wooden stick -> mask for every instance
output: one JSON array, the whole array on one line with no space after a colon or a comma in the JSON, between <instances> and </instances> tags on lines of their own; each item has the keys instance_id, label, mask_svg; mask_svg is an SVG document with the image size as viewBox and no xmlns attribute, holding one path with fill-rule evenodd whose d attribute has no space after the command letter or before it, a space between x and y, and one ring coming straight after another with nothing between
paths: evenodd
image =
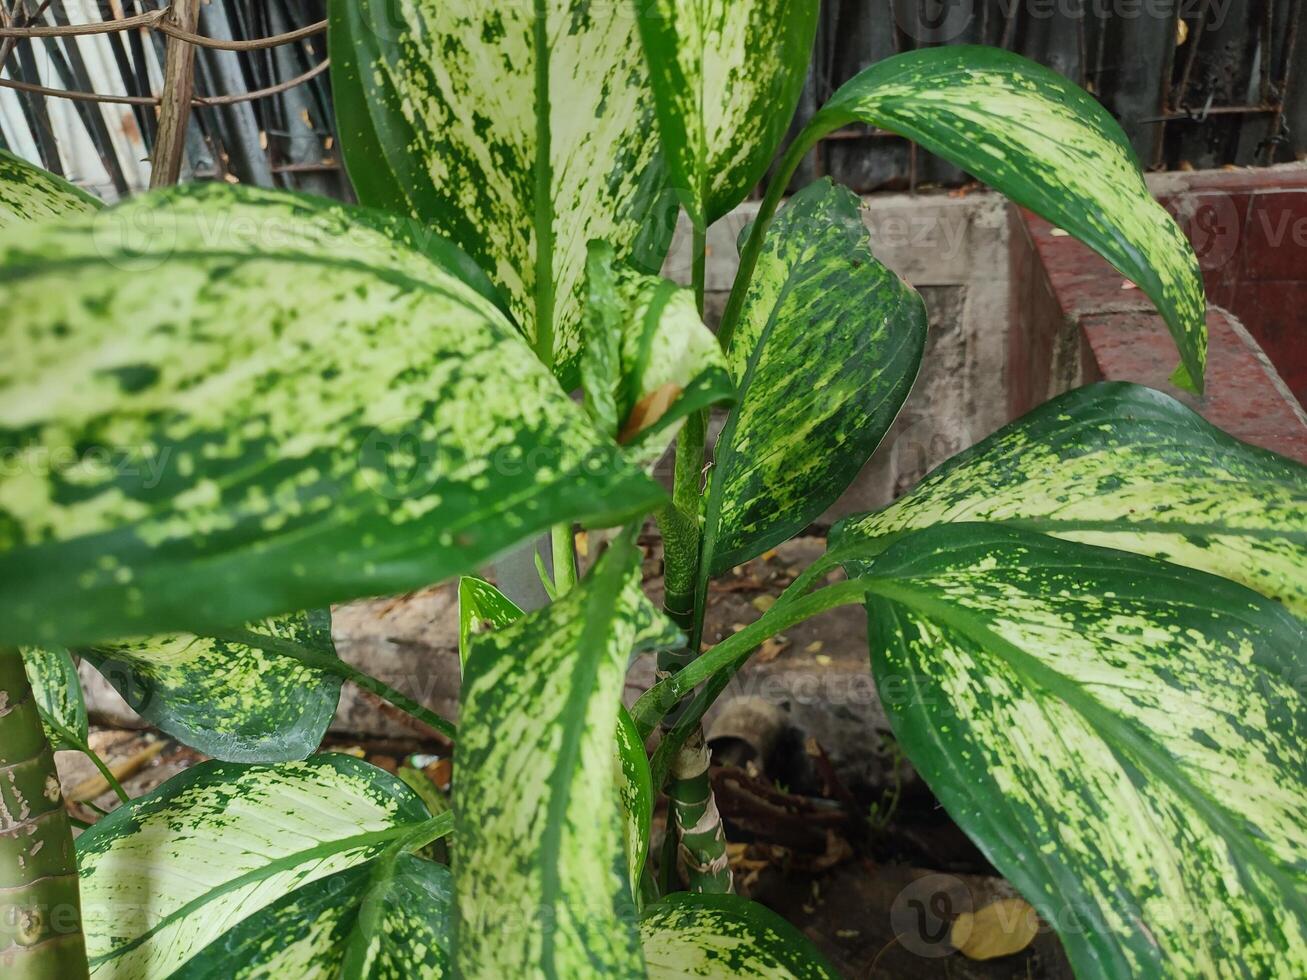
<instances>
[{"instance_id":1,"label":"wooden stick","mask_svg":"<svg viewBox=\"0 0 1307 980\"><path fill-rule=\"evenodd\" d=\"M178 182L185 151L186 136L192 105L195 75L194 70L195 46L184 38L170 37L166 51L158 135L152 167L150 186L154 188L172 186ZM180 0L169 8L169 21L182 31L193 33L197 25L200 0Z\"/></svg>"},{"instance_id":2,"label":"wooden stick","mask_svg":"<svg viewBox=\"0 0 1307 980\"><path fill-rule=\"evenodd\" d=\"M133 16L83 24L20 26L0 26L0 37L11 40L63 36L91 36L137 29L149 29L200 47L237 51L253 51L282 45L306 38L322 32L327 28L327 21L323 20L288 32L267 37L237 40L215 38L184 29L172 20L178 15L173 8L185 5L188 0L182 0L170 7Z\"/></svg>"},{"instance_id":3,"label":"wooden stick","mask_svg":"<svg viewBox=\"0 0 1307 980\"><path fill-rule=\"evenodd\" d=\"M159 106L162 100L157 96L131 96L109 95L48 87L32 83L0 78L0 87L77 101L146 106ZM216 106L254 100L278 94L311 80L326 71L329 66L329 58L305 72L277 84L249 92L218 96L194 95L191 101L192 106Z\"/></svg>"}]
</instances>

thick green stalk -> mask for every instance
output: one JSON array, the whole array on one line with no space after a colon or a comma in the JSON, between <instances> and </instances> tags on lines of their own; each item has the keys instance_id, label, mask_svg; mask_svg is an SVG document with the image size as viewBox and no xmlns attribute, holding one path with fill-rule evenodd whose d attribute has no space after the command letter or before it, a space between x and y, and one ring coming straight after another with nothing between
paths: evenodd
<instances>
[{"instance_id":1,"label":"thick green stalk","mask_svg":"<svg viewBox=\"0 0 1307 980\"><path fill-rule=\"evenodd\" d=\"M861 603L872 589L872 583L856 580L837 583L810 595L794 598L793 602L784 602L784 597L761 619L716 646L679 674L658 684L644 695L631 711L641 732L656 724L670 704L676 704L699 684L704 685L689 703L680 705L674 722L664 734L651 762L652 784L658 788L668 779L678 760L681 747L691 743L703 717L751 654L766 639L814 615L837 606Z\"/></svg>"},{"instance_id":2,"label":"thick green stalk","mask_svg":"<svg viewBox=\"0 0 1307 980\"><path fill-rule=\"evenodd\" d=\"M728 860L725 832L712 790L709 774L710 754L705 742L702 726L698 724L678 753L672 767L672 781L669 787L669 803L679 842L677 853L678 869L691 891L718 894L734 892L733 879Z\"/></svg>"},{"instance_id":3,"label":"thick green stalk","mask_svg":"<svg viewBox=\"0 0 1307 980\"><path fill-rule=\"evenodd\" d=\"M706 413L696 413L688 419L678 439L672 504L658 517L664 540L664 607L670 618L692 638L689 644L680 650L660 651L657 675L662 682L671 678L697 658L704 610L694 599L700 571L702 478L708 418ZM679 754L666 789L672 821L667 833L676 837L676 867L691 892L733 893L733 881L727 858L725 833L708 778L709 756L701 726L696 724L686 749ZM706 255L706 229L696 223L693 236L692 282L700 317L705 312ZM674 707L664 720L666 727L675 724Z\"/></svg>"},{"instance_id":4,"label":"thick green stalk","mask_svg":"<svg viewBox=\"0 0 1307 980\"><path fill-rule=\"evenodd\" d=\"M18 649L0 647L0 974L8 980L77 980L88 975L82 931L77 870L69 820L65 810L53 757Z\"/></svg>"},{"instance_id":5,"label":"thick green stalk","mask_svg":"<svg viewBox=\"0 0 1307 980\"><path fill-rule=\"evenodd\" d=\"M570 592L577 582L577 571L574 533L571 524L560 524L551 528L551 539L553 562L553 584L555 598L560 598Z\"/></svg>"}]
</instances>

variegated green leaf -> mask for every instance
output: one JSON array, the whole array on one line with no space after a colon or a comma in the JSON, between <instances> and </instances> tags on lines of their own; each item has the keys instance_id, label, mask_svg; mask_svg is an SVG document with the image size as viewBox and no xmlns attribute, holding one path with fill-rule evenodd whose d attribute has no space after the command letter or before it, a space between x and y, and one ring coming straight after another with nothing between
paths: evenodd
<instances>
[{"instance_id":1,"label":"variegated green leaf","mask_svg":"<svg viewBox=\"0 0 1307 980\"><path fill-rule=\"evenodd\" d=\"M456 927L456 963L460 976L496 978L526 974L640 976L642 972L614 784L618 772L613 746L626 661L642 632L636 613L646 601L640 588L640 552L627 533L622 533L583 582L557 602L499 631L475 637L465 673L454 800L457 842L453 866L460 909Z\"/></svg>"},{"instance_id":2,"label":"variegated green leaf","mask_svg":"<svg viewBox=\"0 0 1307 980\"><path fill-rule=\"evenodd\" d=\"M103 207L102 202L54 174L28 163L10 152L0 149L0 231L13 226L43 221L68 214L93 212Z\"/></svg>"},{"instance_id":3,"label":"variegated green leaf","mask_svg":"<svg viewBox=\"0 0 1307 980\"><path fill-rule=\"evenodd\" d=\"M928 330L924 303L912 288L873 257L857 196L823 179L797 193L771 226L727 357L739 390L739 403L718 440L705 517L704 574L719 574L793 535L821 514L851 483L890 427L917 376Z\"/></svg>"},{"instance_id":4,"label":"variegated green leaf","mask_svg":"<svg viewBox=\"0 0 1307 980\"><path fill-rule=\"evenodd\" d=\"M790 123L805 78L815 35L819 3L815 0L635 0L671 178L692 221L704 228L737 206L762 177Z\"/></svg>"},{"instance_id":5,"label":"variegated green leaf","mask_svg":"<svg viewBox=\"0 0 1307 980\"><path fill-rule=\"evenodd\" d=\"M618 765L616 786L624 817L627 870L633 894L638 894L638 885L648 854L654 797L649 760L644 743L631 716L625 707L619 704L617 715L616 742Z\"/></svg>"},{"instance_id":6,"label":"variegated green leaf","mask_svg":"<svg viewBox=\"0 0 1307 980\"><path fill-rule=\"evenodd\" d=\"M699 316L692 293L667 280L644 274L617 262L614 250L605 242L591 242L587 265L586 344L581 363L587 409L601 428L629 447L628 456L646 463L654 461L672 439L677 428L690 413L732 400L735 391L720 345Z\"/></svg>"},{"instance_id":7,"label":"variegated green leaf","mask_svg":"<svg viewBox=\"0 0 1307 980\"><path fill-rule=\"evenodd\" d=\"M258 977L315 980L436 980L449 975L454 898L452 876L446 867L406 853L394 852L307 884L252 915L203 950L171 976L170 980L253 980Z\"/></svg>"},{"instance_id":8,"label":"variegated green leaf","mask_svg":"<svg viewBox=\"0 0 1307 980\"><path fill-rule=\"evenodd\" d=\"M303 759L317 749L336 711L342 679L294 659L247 644L186 634L168 634L82 650L82 654L144 719L185 744L217 759L236 762L277 762ZM272 618L248 625L250 634L287 640L325 657L336 658L329 609Z\"/></svg>"},{"instance_id":9,"label":"variegated green leaf","mask_svg":"<svg viewBox=\"0 0 1307 980\"><path fill-rule=\"evenodd\" d=\"M789 923L765 907L737 896L680 893L669 896L646 910L640 921L640 932L649 980L688 980L692 978L748 978L756 980L836 980L840 977L811 942Z\"/></svg>"},{"instance_id":10,"label":"variegated green leaf","mask_svg":"<svg viewBox=\"0 0 1307 980\"><path fill-rule=\"evenodd\" d=\"M398 593L473 569L511 544L565 520L611 525L657 504L663 493L592 427L505 319L419 225L285 193L202 185L144 197L89 218L75 218L0 235L0 328L10 355L0 363L0 444L18 461L0 479L0 635L13 642L84 644L175 630L214 635L235 624L364 595Z\"/></svg>"},{"instance_id":11,"label":"variegated green leaf","mask_svg":"<svg viewBox=\"0 0 1307 980\"><path fill-rule=\"evenodd\" d=\"M653 793L648 757L637 729L626 708L619 703L617 710L616 744L618 760L616 786L624 817L628 874L632 882L637 881L647 857L653 806ZM465 669L472 639L479 633L505 628L523 616L523 612L492 584L473 577L464 577L460 582L460 656ZM676 642L681 638L643 594L635 611L636 635L632 655L668 642Z\"/></svg>"},{"instance_id":12,"label":"variegated green leaf","mask_svg":"<svg viewBox=\"0 0 1307 980\"><path fill-rule=\"evenodd\" d=\"M628 872L632 883L637 881L647 857L653 807L653 789L648 757L636 726L627 709L619 703L617 711L616 749L618 758L616 785L625 820ZM475 577L463 577L459 587L460 659L465 669L472 639L479 633L503 629L523 617L523 611L491 584ZM662 645L682 643L683 639L647 598L641 594L634 615L636 630L631 656Z\"/></svg>"},{"instance_id":13,"label":"variegated green leaf","mask_svg":"<svg viewBox=\"0 0 1307 980\"><path fill-rule=\"evenodd\" d=\"M28 647L21 650L25 671L46 727L46 733L51 745L58 749L81 749L86 745L89 735L87 712L75 662L67 649L62 647L48 648Z\"/></svg>"},{"instance_id":14,"label":"variegated green leaf","mask_svg":"<svg viewBox=\"0 0 1307 980\"><path fill-rule=\"evenodd\" d=\"M104 980L133 980L168 976L242 922L298 888L377 858L393 848L433 838L453 823L449 814L432 819L416 796L396 778L351 756L325 753L300 762L272 766L209 762L190 769L100 821L77 840L83 915L92 976Z\"/></svg>"},{"instance_id":15,"label":"variegated green leaf","mask_svg":"<svg viewBox=\"0 0 1307 980\"><path fill-rule=\"evenodd\" d=\"M995 525L937 526L903 537L864 569L873 673L899 742L950 814L1059 933L1079 975L1113 977L1300 977L1307 973L1307 838L1307 627L1277 603L1224 579L1152 559Z\"/></svg>"},{"instance_id":16,"label":"variegated green leaf","mask_svg":"<svg viewBox=\"0 0 1307 980\"><path fill-rule=\"evenodd\" d=\"M1121 127L1093 97L1053 71L1003 49L973 46L947 46L914 50L880 61L843 85L806 127L789 159L792 164L821 137L849 123L860 122L907 136L1051 221L1098 251L1156 304L1178 345L1182 367L1174 380L1197 391L1202 390L1207 348L1203 283L1196 255L1178 226L1147 191L1138 162Z\"/></svg>"},{"instance_id":17,"label":"variegated green leaf","mask_svg":"<svg viewBox=\"0 0 1307 980\"><path fill-rule=\"evenodd\" d=\"M1152 556L1233 579L1282 602L1299 615L1307 617L1307 466L1231 438L1165 394L1128 383L1103 383L1064 394L945 463L907 495L881 512L846 519L832 532L832 545L891 538L910 529L961 521L995 522L1079 541Z\"/></svg>"},{"instance_id":18,"label":"variegated green leaf","mask_svg":"<svg viewBox=\"0 0 1307 980\"><path fill-rule=\"evenodd\" d=\"M632 12L622 3L595 4L584 0L539 0L505 5L484 0L453 4L430 0L334 0L330 5L334 89L343 152L362 202L404 209L465 248L506 292L513 313L543 360L553 365L568 388L576 380L587 242L602 238L653 271L660 265L675 224L664 192L665 176L637 27Z\"/></svg>"},{"instance_id":19,"label":"variegated green leaf","mask_svg":"<svg viewBox=\"0 0 1307 980\"><path fill-rule=\"evenodd\" d=\"M501 629L520 619L524 612L496 587L490 583L472 576L460 578L458 595L459 611L459 644L460 664L466 668L472 638L479 633Z\"/></svg>"}]
</instances>

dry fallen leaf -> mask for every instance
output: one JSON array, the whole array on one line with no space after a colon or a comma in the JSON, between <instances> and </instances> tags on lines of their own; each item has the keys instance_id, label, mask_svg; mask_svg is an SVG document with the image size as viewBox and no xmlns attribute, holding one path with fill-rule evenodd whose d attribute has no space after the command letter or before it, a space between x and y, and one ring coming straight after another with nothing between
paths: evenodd
<instances>
[{"instance_id":1,"label":"dry fallen leaf","mask_svg":"<svg viewBox=\"0 0 1307 980\"><path fill-rule=\"evenodd\" d=\"M760 595L753 599L752 604L759 612L765 613L776 603L776 597L771 595Z\"/></svg>"},{"instance_id":2,"label":"dry fallen leaf","mask_svg":"<svg viewBox=\"0 0 1307 980\"><path fill-rule=\"evenodd\" d=\"M762 663L768 663L775 660L789 645L789 640L781 635L764 641L755 657L756 661Z\"/></svg>"},{"instance_id":3,"label":"dry fallen leaf","mask_svg":"<svg viewBox=\"0 0 1307 980\"><path fill-rule=\"evenodd\" d=\"M1025 949L1035 938L1039 927L1038 917L1034 909L1022 899L1013 897L996 901L975 912L963 912L953 923L950 935L950 943L970 960L987 960L1012 955Z\"/></svg>"}]
</instances>

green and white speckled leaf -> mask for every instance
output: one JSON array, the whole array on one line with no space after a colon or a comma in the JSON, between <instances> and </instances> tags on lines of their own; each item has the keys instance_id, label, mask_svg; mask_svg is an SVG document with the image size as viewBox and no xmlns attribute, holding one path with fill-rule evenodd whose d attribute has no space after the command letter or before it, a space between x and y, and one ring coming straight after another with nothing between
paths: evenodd
<instances>
[{"instance_id":1,"label":"green and white speckled leaf","mask_svg":"<svg viewBox=\"0 0 1307 980\"><path fill-rule=\"evenodd\" d=\"M766 907L737 896L676 893L648 908L641 917L640 932L649 980L688 980L692 978L747 978L759 980L838 980L839 975L810 941L792 925Z\"/></svg>"},{"instance_id":2,"label":"green and white speckled leaf","mask_svg":"<svg viewBox=\"0 0 1307 980\"><path fill-rule=\"evenodd\" d=\"M21 652L26 673L46 726L47 738L56 749L80 750L87 742L89 733L87 713L76 665L69 651L62 647L51 648L25 647ZM60 729L80 740L80 744L64 737Z\"/></svg>"},{"instance_id":3,"label":"green and white speckled leaf","mask_svg":"<svg viewBox=\"0 0 1307 980\"><path fill-rule=\"evenodd\" d=\"M592 426L501 314L427 230L409 221L302 196L216 185L200 185L139 198L109 211L0 234L0 334L10 355L0 362L0 443L18 462L0 480L0 633L7 642L80 645L170 631L217 635L233 625L358 596L399 593L472 570L516 542L564 520L610 526L655 506L665 495Z\"/></svg>"},{"instance_id":4,"label":"green and white speckled leaf","mask_svg":"<svg viewBox=\"0 0 1307 980\"><path fill-rule=\"evenodd\" d=\"M246 644L185 634L168 634L81 650L83 656L116 688L130 706L147 721L192 748L219 759L236 762L279 762L303 759L317 749L335 713L342 679L293 659ZM249 633L290 641L321 656L337 658L331 635L331 612L325 609L264 620L247 626Z\"/></svg>"},{"instance_id":5,"label":"green and white speckled leaf","mask_svg":"<svg viewBox=\"0 0 1307 980\"><path fill-rule=\"evenodd\" d=\"M1307 616L1307 466L1237 441L1164 393L1126 383L1103 383L1065 393L944 464L904 497L880 512L846 519L832 532L832 547L857 540L886 539L905 530L961 521L997 522L1072 540L1144 554L1230 578L1282 602L1300 616Z\"/></svg>"},{"instance_id":6,"label":"green and white speckled leaf","mask_svg":"<svg viewBox=\"0 0 1307 980\"><path fill-rule=\"evenodd\" d=\"M817 518L846 489L878 446L900 409L918 373L927 334L925 305L914 289L873 258L857 195L823 178L795 195L772 223L727 354L739 391L739 402L717 442L716 461L705 506L704 574L717 575L785 540Z\"/></svg>"},{"instance_id":7,"label":"green and white speckled leaf","mask_svg":"<svg viewBox=\"0 0 1307 980\"><path fill-rule=\"evenodd\" d=\"M465 669L472 638L479 633L501 629L520 619L524 612L494 585L477 577L466 576L460 579L458 592L459 612L459 645L460 663Z\"/></svg>"},{"instance_id":8,"label":"green and white speckled leaf","mask_svg":"<svg viewBox=\"0 0 1307 980\"><path fill-rule=\"evenodd\" d=\"M454 4L430 0L334 0L330 5L334 92L344 157L361 201L413 214L464 248L504 291L514 315L537 351L570 389L576 381L587 242L597 238L613 242L621 256L654 271L660 266L674 228L674 200L665 191L665 175L635 16L625 3L549 0L506 4L475 0Z\"/></svg>"},{"instance_id":9,"label":"green and white speckled leaf","mask_svg":"<svg viewBox=\"0 0 1307 980\"><path fill-rule=\"evenodd\" d=\"M963 524L928 528L897 541L864 571L873 672L897 739L951 816L1059 933L1078 975L1127 978L1244 976L1296 978L1307 974L1307 668L1307 627L1280 604L1224 579L1152 559L995 525Z\"/></svg>"},{"instance_id":10,"label":"green and white speckled leaf","mask_svg":"<svg viewBox=\"0 0 1307 980\"><path fill-rule=\"evenodd\" d=\"M693 294L666 279L643 274L617 261L613 248L604 242L591 242L587 264L587 302L584 326L586 341L580 368L585 388L585 405L598 426L628 447L628 457L647 464L657 460L688 414L733 400L734 386L718 341L698 314Z\"/></svg>"},{"instance_id":11,"label":"green and white speckled leaf","mask_svg":"<svg viewBox=\"0 0 1307 980\"><path fill-rule=\"evenodd\" d=\"M459 904L455 948L458 973L465 978L548 975L643 976L619 810L612 788L619 772L613 742L628 655L643 639L638 610L649 603L640 590L640 551L624 531L581 584L557 602L499 631L475 637L465 673L454 794L456 844L454 870Z\"/></svg>"},{"instance_id":12,"label":"green and white speckled leaf","mask_svg":"<svg viewBox=\"0 0 1307 980\"><path fill-rule=\"evenodd\" d=\"M911 51L876 63L842 86L808 125L798 142L800 148L849 123L861 122L907 136L1051 221L1095 249L1155 302L1178 345L1182 367L1174 380L1201 392L1207 353L1206 304L1198 260L1179 227L1147 191L1138 162L1121 127L1093 97L1058 74L1034 62L996 47L948 46Z\"/></svg>"},{"instance_id":13,"label":"green and white speckled leaf","mask_svg":"<svg viewBox=\"0 0 1307 980\"><path fill-rule=\"evenodd\" d=\"M626 829L625 848L628 877L634 893L638 893L638 885L648 854L654 798L650 765L643 740L628 710L619 704L617 713L616 746L618 765L616 784Z\"/></svg>"},{"instance_id":14,"label":"green and white speckled leaf","mask_svg":"<svg viewBox=\"0 0 1307 980\"><path fill-rule=\"evenodd\" d=\"M169 980L253 980L257 978L284 978L298 980L436 980L449 975L454 894L449 869L411 854L394 852L303 886L256 913L219 938L172 975Z\"/></svg>"},{"instance_id":15,"label":"green and white speckled leaf","mask_svg":"<svg viewBox=\"0 0 1307 980\"><path fill-rule=\"evenodd\" d=\"M816 0L642 0L636 3L669 171L692 221L706 227L735 207L761 179L791 121L805 78L814 40L819 4Z\"/></svg>"},{"instance_id":16,"label":"green and white speckled leaf","mask_svg":"<svg viewBox=\"0 0 1307 980\"><path fill-rule=\"evenodd\" d=\"M272 766L206 762L172 778L154 792L118 809L87 831L77 841L83 916L92 975L99 980L134 980L167 976L246 919L299 887L369 861L420 836L431 838L453 821L448 815L432 819L418 798L396 778L351 756L324 753L300 762Z\"/></svg>"},{"instance_id":17,"label":"green and white speckled leaf","mask_svg":"<svg viewBox=\"0 0 1307 980\"><path fill-rule=\"evenodd\" d=\"M626 708L619 703L617 710L616 749L618 760L616 785L625 820L628 872L632 882L636 882L647 857L653 809L652 779L645 747L634 722ZM523 611L491 584L475 577L463 577L459 586L460 658L465 669L472 639L479 633L503 629L522 617ZM630 655L683 640L663 615L642 595L634 615L636 623L635 644Z\"/></svg>"},{"instance_id":18,"label":"green and white speckled leaf","mask_svg":"<svg viewBox=\"0 0 1307 980\"><path fill-rule=\"evenodd\" d=\"M33 165L0 148L0 230L15 226L43 221L69 214L93 212L103 207L102 202L54 174Z\"/></svg>"}]
</instances>

